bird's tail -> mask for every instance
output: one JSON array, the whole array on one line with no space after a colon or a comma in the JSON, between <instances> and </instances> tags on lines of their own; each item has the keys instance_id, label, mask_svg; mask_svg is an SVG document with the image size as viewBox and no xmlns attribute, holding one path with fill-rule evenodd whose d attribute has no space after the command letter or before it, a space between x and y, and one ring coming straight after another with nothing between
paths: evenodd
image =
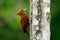
<instances>
[{"instance_id":1,"label":"bird's tail","mask_svg":"<svg viewBox=\"0 0 60 40\"><path fill-rule=\"evenodd\" d=\"M29 31L26 27L26 32L29 37Z\"/></svg>"}]
</instances>

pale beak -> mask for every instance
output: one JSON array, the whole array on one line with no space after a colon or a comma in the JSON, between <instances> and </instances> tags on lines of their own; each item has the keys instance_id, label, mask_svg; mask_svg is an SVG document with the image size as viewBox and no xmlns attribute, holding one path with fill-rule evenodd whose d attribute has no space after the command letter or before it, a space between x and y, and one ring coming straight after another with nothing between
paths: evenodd
<instances>
[{"instance_id":1,"label":"pale beak","mask_svg":"<svg viewBox=\"0 0 60 40\"><path fill-rule=\"evenodd\" d=\"M19 11L18 11L16 15L19 15Z\"/></svg>"}]
</instances>

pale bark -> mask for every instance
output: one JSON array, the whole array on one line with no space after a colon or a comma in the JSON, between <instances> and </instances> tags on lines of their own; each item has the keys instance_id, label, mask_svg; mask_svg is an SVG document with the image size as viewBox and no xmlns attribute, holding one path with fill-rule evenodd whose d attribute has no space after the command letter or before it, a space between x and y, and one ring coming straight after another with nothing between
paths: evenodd
<instances>
[{"instance_id":1,"label":"pale bark","mask_svg":"<svg viewBox=\"0 0 60 40\"><path fill-rule=\"evenodd\" d=\"M30 0L30 40L50 40L50 0Z\"/></svg>"}]
</instances>

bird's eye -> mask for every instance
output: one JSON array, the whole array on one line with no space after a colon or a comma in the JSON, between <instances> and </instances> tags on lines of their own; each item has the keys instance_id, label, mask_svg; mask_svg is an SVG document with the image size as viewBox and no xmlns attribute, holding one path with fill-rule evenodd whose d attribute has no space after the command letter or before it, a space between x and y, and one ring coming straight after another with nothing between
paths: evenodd
<instances>
[{"instance_id":1,"label":"bird's eye","mask_svg":"<svg viewBox=\"0 0 60 40\"><path fill-rule=\"evenodd\" d=\"M22 13L19 14L22 15Z\"/></svg>"}]
</instances>

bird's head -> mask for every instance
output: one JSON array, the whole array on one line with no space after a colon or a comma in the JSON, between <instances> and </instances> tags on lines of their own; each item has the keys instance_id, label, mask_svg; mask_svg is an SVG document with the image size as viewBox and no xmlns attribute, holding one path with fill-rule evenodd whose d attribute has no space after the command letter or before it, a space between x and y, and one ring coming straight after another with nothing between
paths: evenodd
<instances>
[{"instance_id":1,"label":"bird's head","mask_svg":"<svg viewBox=\"0 0 60 40\"><path fill-rule=\"evenodd\" d=\"M21 15L20 16L25 12L23 10L19 10L17 13L17 15Z\"/></svg>"},{"instance_id":2,"label":"bird's head","mask_svg":"<svg viewBox=\"0 0 60 40\"><path fill-rule=\"evenodd\" d=\"M20 15L24 14L24 10L26 10L26 8L24 9L22 9L17 12L18 13L16 14L22 16Z\"/></svg>"}]
</instances>

